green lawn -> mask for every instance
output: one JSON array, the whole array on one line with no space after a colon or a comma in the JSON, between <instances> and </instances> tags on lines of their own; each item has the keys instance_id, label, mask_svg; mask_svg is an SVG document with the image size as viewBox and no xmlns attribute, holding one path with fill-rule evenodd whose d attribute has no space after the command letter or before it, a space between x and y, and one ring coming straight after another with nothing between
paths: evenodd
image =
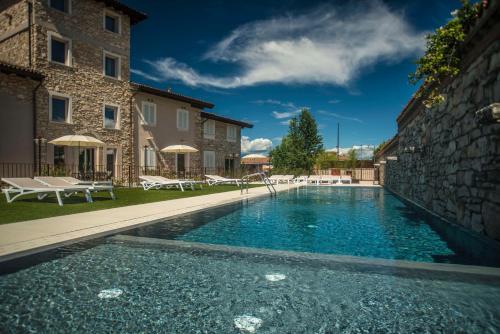
<instances>
[{"instance_id":1,"label":"green lawn","mask_svg":"<svg viewBox=\"0 0 500 334\"><path fill-rule=\"evenodd\" d=\"M204 195L230 191L239 190L239 188L233 185L218 185L210 187L205 185L201 191L198 187L195 191L189 190L182 192L177 189L171 189L153 190L145 191L141 188L116 188L115 192L117 199L111 200L109 194L104 192L95 193L92 195L94 203L87 203L81 195L73 196L63 199L64 206L60 208L54 195L40 201L34 196L29 196L23 197L10 204L6 202L3 193L0 200L0 224L4 224L21 221L78 213L119 207L161 201Z\"/></svg>"}]
</instances>

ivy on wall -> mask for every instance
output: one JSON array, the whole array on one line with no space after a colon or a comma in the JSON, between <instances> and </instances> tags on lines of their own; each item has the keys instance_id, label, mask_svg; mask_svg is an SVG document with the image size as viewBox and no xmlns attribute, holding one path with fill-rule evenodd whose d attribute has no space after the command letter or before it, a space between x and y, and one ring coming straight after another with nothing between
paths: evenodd
<instances>
[{"instance_id":1,"label":"ivy on wall","mask_svg":"<svg viewBox=\"0 0 500 334\"><path fill-rule=\"evenodd\" d=\"M442 81L444 78L456 76L460 71L461 53L461 46L474 22L481 14L483 9L488 7L488 1L486 0L473 4L466 0L462 0L462 7L452 12L452 19L443 26L435 30L435 32L426 36L427 41L425 54L416 62L417 66L415 72L409 75L409 82L415 84L423 80L422 88L417 92L417 96L423 92L428 91L423 103L429 108L438 104L444 102L445 98L440 91Z\"/></svg>"}]
</instances>

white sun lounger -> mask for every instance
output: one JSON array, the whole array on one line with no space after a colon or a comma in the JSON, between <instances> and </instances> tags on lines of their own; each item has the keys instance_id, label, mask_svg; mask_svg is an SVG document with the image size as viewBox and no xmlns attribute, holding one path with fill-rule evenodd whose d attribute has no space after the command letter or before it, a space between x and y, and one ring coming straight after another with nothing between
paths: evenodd
<instances>
[{"instance_id":1,"label":"white sun lounger","mask_svg":"<svg viewBox=\"0 0 500 334\"><path fill-rule=\"evenodd\" d=\"M92 192L105 191L109 192L112 199L116 199L111 182L103 182L81 181L72 177L59 177L43 176L38 177L33 178L38 180L52 187L69 187L69 186L78 188L83 189L87 188Z\"/></svg>"},{"instance_id":2,"label":"white sun lounger","mask_svg":"<svg viewBox=\"0 0 500 334\"><path fill-rule=\"evenodd\" d=\"M92 197L88 188L85 189L69 185L66 187L52 187L38 180L27 178L2 178L2 181L10 185L9 189L3 189L2 191L5 195L8 203L11 203L21 196L32 194L37 194L37 198L41 200L51 193L55 193L59 205L63 206L62 195L67 197L76 192L84 192L87 202L92 202Z\"/></svg>"},{"instance_id":3,"label":"white sun lounger","mask_svg":"<svg viewBox=\"0 0 500 334\"><path fill-rule=\"evenodd\" d=\"M156 189L172 187L177 187L184 191L184 185L189 185L194 191L193 185L184 181L173 179L169 179L158 176L144 175L139 177L141 181L140 183L143 187L144 190Z\"/></svg>"},{"instance_id":4,"label":"white sun lounger","mask_svg":"<svg viewBox=\"0 0 500 334\"><path fill-rule=\"evenodd\" d=\"M278 179L278 183L285 183L290 184L292 181L293 183L294 175L283 175L282 177Z\"/></svg>"},{"instance_id":5,"label":"white sun lounger","mask_svg":"<svg viewBox=\"0 0 500 334\"><path fill-rule=\"evenodd\" d=\"M56 177L63 180L71 184L78 185L83 185L102 186L112 186L112 181L86 181L80 180L76 178L72 177Z\"/></svg>"},{"instance_id":6,"label":"white sun lounger","mask_svg":"<svg viewBox=\"0 0 500 334\"><path fill-rule=\"evenodd\" d=\"M238 186L240 185L241 181L241 179L234 179L226 178L221 176L215 175L205 175L206 179L207 177L207 182L209 186L212 186L218 184L235 184Z\"/></svg>"},{"instance_id":7,"label":"white sun lounger","mask_svg":"<svg viewBox=\"0 0 500 334\"><path fill-rule=\"evenodd\" d=\"M321 180L321 176L317 175L312 175L307 179L307 183L311 183L313 184L320 185Z\"/></svg>"},{"instance_id":8,"label":"white sun lounger","mask_svg":"<svg viewBox=\"0 0 500 334\"><path fill-rule=\"evenodd\" d=\"M343 175L339 178L338 182L339 184L344 182L345 181L349 183L350 184L352 184L352 177L348 175Z\"/></svg>"},{"instance_id":9,"label":"white sun lounger","mask_svg":"<svg viewBox=\"0 0 500 334\"><path fill-rule=\"evenodd\" d=\"M272 175L267 179L273 184L278 184L280 179L284 176L282 175Z\"/></svg>"},{"instance_id":10,"label":"white sun lounger","mask_svg":"<svg viewBox=\"0 0 500 334\"><path fill-rule=\"evenodd\" d=\"M308 176L302 175L300 176L299 176L293 179L293 182L296 183L300 183L305 182L306 184L308 180Z\"/></svg>"},{"instance_id":11,"label":"white sun lounger","mask_svg":"<svg viewBox=\"0 0 500 334\"><path fill-rule=\"evenodd\" d=\"M194 185L196 184L200 184L201 181L197 181L188 179L169 179L162 176L154 176L155 179L161 182L166 182L164 183L172 182L172 181L180 183L183 187L180 188L186 188L186 186L190 187L193 190L195 190Z\"/></svg>"},{"instance_id":12,"label":"white sun lounger","mask_svg":"<svg viewBox=\"0 0 500 334\"><path fill-rule=\"evenodd\" d=\"M321 176L321 178L320 183L324 183L331 184L338 183L340 179L340 176L328 175L323 175L325 176Z\"/></svg>"}]
</instances>

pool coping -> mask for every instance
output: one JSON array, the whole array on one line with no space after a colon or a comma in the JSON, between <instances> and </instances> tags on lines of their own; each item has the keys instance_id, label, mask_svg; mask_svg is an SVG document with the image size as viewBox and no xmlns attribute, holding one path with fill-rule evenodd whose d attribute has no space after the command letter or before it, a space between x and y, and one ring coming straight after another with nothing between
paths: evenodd
<instances>
[{"instance_id":1,"label":"pool coping","mask_svg":"<svg viewBox=\"0 0 500 334\"><path fill-rule=\"evenodd\" d=\"M500 268L492 267L468 265L441 263L422 262L403 260L396 260L346 255L315 253L246 247L204 243L187 241L164 239L126 235L117 235L110 238L114 241L155 245L178 250L202 251L209 253L223 253L233 255L250 255L267 257L284 258L288 260L311 261L328 264L333 264L346 267L351 267L351 269L361 268L365 271L405 275L421 272L427 272L445 278L445 277L457 279L457 276L470 277L480 277L500 284ZM450 277L449 274L454 274L454 277Z\"/></svg>"},{"instance_id":2,"label":"pool coping","mask_svg":"<svg viewBox=\"0 0 500 334\"><path fill-rule=\"evenodd\" d=\"M238 190L206 195L122 207L53 217L0 225L0 263L33 254L70 244L109 235L126 230L167 220L174 219L180 216L243 201L270 195L266 187L249 188L249 193ZM301 184L283 184L275 186L277 193L301 187ZM71 226L67 225L72 219Z\"/></svg>"}]
</instances>

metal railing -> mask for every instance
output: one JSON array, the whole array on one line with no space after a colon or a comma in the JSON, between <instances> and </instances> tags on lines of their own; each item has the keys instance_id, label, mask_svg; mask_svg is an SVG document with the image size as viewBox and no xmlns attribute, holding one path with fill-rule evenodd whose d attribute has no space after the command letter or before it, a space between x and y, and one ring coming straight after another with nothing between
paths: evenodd
<instances>
[{"instance_id":1,"label":"metal railing","mask_svg":"<svg viewBox=\"0 0 500 334\"><path fill-rule=\"evenodd\" d=\"M246 193L248 193L249 186L249 182L250 178L254 177L259 176L262 181L266 186L271 195L272 196L276 196L277 192L272 183L264 172L259 172L257 173L249 174L242 177L241 188L241 194L243 194L245 186L245 180L246 182Z\"/></svg>"},{"instance_id":2,"label":"metal railing","mask_svg":"<svg viewBox=\"0 0 500 334\"><path fill-rule=\"evenodd\" d=\"M30 177L41 176L70 176L87 181L112 181L115 185L133 187L138 185L140 181L138 176L145 175L157 175L170 178L204 180L206 175L217 175L232 178L240 178L249 172L243 168L235 168L229 170L223 167L190 167L183 170L161 166L153 166L131 165L127 164L121 165L99 165L87 166L83 168L77 164L58 164L60 165L41 163L43 164L0 162L0 178Z\"/></svg>"}]
</instances>

